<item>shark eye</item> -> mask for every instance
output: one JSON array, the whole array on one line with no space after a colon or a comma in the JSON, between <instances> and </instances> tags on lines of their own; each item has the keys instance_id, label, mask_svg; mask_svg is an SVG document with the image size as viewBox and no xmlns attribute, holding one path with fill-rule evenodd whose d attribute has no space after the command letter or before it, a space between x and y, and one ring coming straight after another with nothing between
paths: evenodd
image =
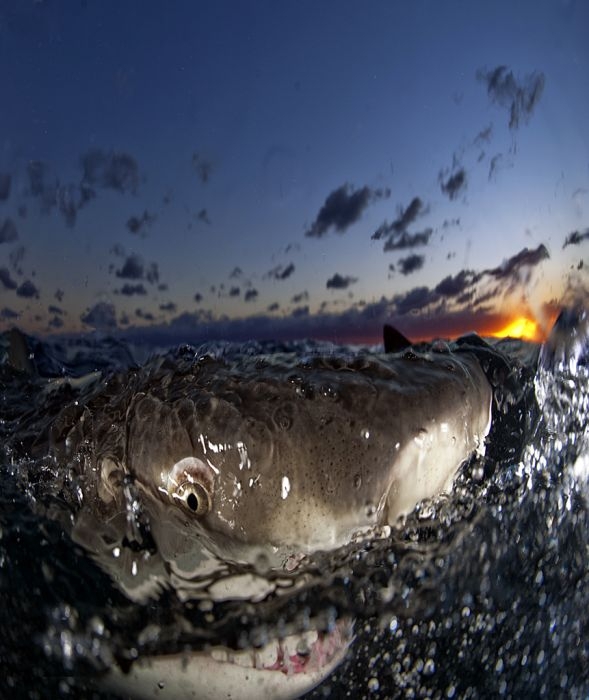
<instances>
[{"instance_id":1,"label":"shark eye","mask_svg":"<svg viewBox=\"0 0 589 700\"><path fill-rule=\"evenodd\" d=\"M196 516L205 516L212 508L215 478L215 471L211 466L194 457L187 457L176 463L167 475L166 484L166 489L171 499Z\"/></svg>"},{"instance_id":2,"label":"shark eye","mask_svg":"<svg viewBox=\"0 0 589 700\"><path fill-rule=\"evenodd\" d=\"M194 515L201 516L205 515L210 511L212 506L210 494L208 493L203 484L189 481L180 485L172 496L181 501L183 506L190 510Z\"/></svg>"}]
</instances>

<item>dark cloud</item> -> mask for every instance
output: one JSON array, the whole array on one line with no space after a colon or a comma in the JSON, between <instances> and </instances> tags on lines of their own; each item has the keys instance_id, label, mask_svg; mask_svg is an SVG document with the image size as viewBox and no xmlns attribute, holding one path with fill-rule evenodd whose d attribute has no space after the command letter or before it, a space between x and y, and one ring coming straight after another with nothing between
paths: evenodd
<instances>
[{"instance_id":1,"label":"dark cloud","mask_svg":"<svg viewBox=\"0 0 589 700\"><path fill-rule=\"evenodd\" d=\"M10 243L18 239L18 232L16 227L14 223L11 218L6 218L4 222L0 228L0 244L6 243Z\"/></svg>"},{"instance_id":2,"label":"dark cloud","mask_svg":"<svg viewBox=\"0 0 589 700\"><path fill-rule=\"evenodd\" d=\"M209 216L208 212L206 208L202 208L198 213L197 216L198 220L210 225L211 224L211 220Z\"/></svg>"},{"instance_id":3,"label":"dark cloud","mask_svg":"<svg viewBox=\"0 0 589 700\"><path fill-rule=\"evenodd\" d=\"M415 288L402 295L397 296L394 300L396 313L403 316L411 312L419 311L429 305L439 300L439 295L435 292L424 286Z\"/></svg>"},{"instance_id":4,"label":"dark cloud","mask_svg":"<svg viewBox=\"0 0 589 700\"><path fill-rule=\"evenodd\" d=\"M282 265L279 265L271 269L265 276L270 277L276 280L284 280L290 277L293 273L295 271L295 267L293 263L289 263L286 267Z\"/></svg>"},{"instance_id":5,"label":"dark cloud","mask_svg":"<svg viewBox=\"0 0 589 700\"><path fill-rule=\"evenodd\" d=\"M9 198L11 189L11 175L8 173L0 173L0 201L5 201Z\"/></svg>"},{"instance_id":6,"label":"dark cloud","mask_svg":"<svg viewBox=\"0 0 589 700\"><path fill-rule=\"evenodd\" d=\"M29 280L25 280L21 285L17 287L16 292L17 295L24 298L39 298L40 294L38 288Z\"/></svg>"},{"instance_id":7,"label":"dark cloud","mask_svg":"<svg viewBox=\"0 0 589 700\"><path fill-rule=\"evenodd\" d=\"M197 304L198 303L202 302L203 298L202 294L198 293L197 292L194 296L194 300Z\"/></svg>"},{"instance_id":8,"label":"dark cloud","mask_svg":"<svg viewBox=\"0 0 589 700\"><path fill-rule=\"evenodd\" d=\"M54 305L49 305L48 308L48 312L54 314L62 316L64 312L61 308Z\"/></svg>"},{"instance_id":9,"label":"dark cloud","mask_svg":"<svg viewBox=\"0 0 589 700\"><path fill-rule=\"evenodd\" d=\"M147 321L153 321L155 320L153 315L151 312L147 312L139 308L135 309L135 314L137 317Z\"/></svg>"},{"instance_id":10,"label":"dark cloud","mask_svg":"<svg viewBox=\"0 0 589 700\"><path fill-rule=\"evenodd\" d=\"M126 252L124 246L119 243L115 243L112 247L109 252L114 255L118 257L124 257L126 256Z\"/></svg>"},{"instance_id":11,"label":"dark cloud","mask_svg":"<svg viewBox=\"0 0 589 700\"><path fill-rule=\"evenodd\" d=\"M158 291L168 291L169 287L167 283L159 283L157 287Z\"/></svg>"},{"instance_id":12,"label":"dark cloud","mask_svg":"<svg viewBox=\"0 0 589 700\"><path fill-rule=\"evenodd\" d=\"M399 234L405 232L408 226L411 224L420 216L427 213L428 209L419 197L414 197L406 208L399 206L397 210L398 214L397 218L390 224L385 221L372 236L372 240L378 240L393 234Z\"/></svg>"},{"instance_id":13,"label":"dark cloud","mask_svg":"<svg viewBox=\"0 0 589 700\"><path fill-rule=\"evenodd\" d=\"M346 289L351 285L357 282L357 278L350 276L343 276L337 273L327 281L326 286L327 289L335 289L339 290Z\"/></svg>"},{"instance_id":14,"label":"dark cloud","mask_svg":"<svg viewBox=\"0 0 589 700\"><path fill-rule=\"evenodd\" d=\"M306 290L302 292L297 294L296 294L292 297L291 302L295 304L299 304L303 301L305 301L309 299L309 295L307 291Z\"/></svg>"},{"instance_id":15,"label":"dark cloud","mask_svg":"<svg viewBox=\"0 0 589 700\"><path fill-rule=\"evenodd\" d=\"M19 275L23 275L22 263L25 257L26 253L26 248L23 246L19 246L10 251L9 256L10 265L13 271Z\"/></svg>"},{"instance_id":16,"label":"dark cloud","mask_svg":"<svg viewBox=\"0 0 589 700\"><path fill-rule=\"evenodd\" d=\"M305 317L309 315L310 311L309 306L305 305L305 306L296 307L296 308L292 310L291 316L296 319Z\"/></svg>"},{"instance_id":17,"label":"dark cloud","mask_svg":"<svg viewBox=\"0 0 589 700\"><path fill-rule=\"evenodd\" d=\"M396 250L401 250L423 245L427 245L433 231L429 228L417 233L409 233L407 229L417 218L427 213L429 209L419 197L414 197L406 208L399 206L397 218L391 223L385 221L372 235L372 240L378 240L386 238L383 248L385 252Z\"/></svg>"},{"instance_id":18,"label":"dark cloud","mask_svg":"<svg viewBox=\"0 0 589 700\"><path fill-rule=\"evenodd\" d=\"M385 243L383 250L386 252L409 249L416 247L427 245L433 232L433 228L427 228L422 231L411 234L411 233L404 232L399 235L393 233Z\"/></svg>"},{"instance_id":19,"label":"dark cloud","mask_svg":"<svg viewBox=\"0 0 589 700\"><path fill-rule=\"evenodd\" d=\"M493 127L491 123L490 125L480 131L475 138L474 143L479 146L485 143L489 143L491 139L492 135Z\"/></svg>"},{"instance_id":20,"label":"dark cloud","mask_svg":"<svg viewBox=\"0 0 589 700\"><path fill-rule=\"evenodd\" d=\"M199 153L195 152L192 157L192 164L196 171L202 184L207 184L210 178L213 171L213 166L210 160L202 157Z\"/></svg>"},{"instance_id":21,"label":"dark cloud","mask_svg":"<svg viewBox=\"0 0 589 700\"><path fill-rule=\"evenodd\" d=\"M423 255L412 254L404 258L401 258L398 262L399 267L401 274L406 276L424 267L425 260L425 256Z\"/></svg>"},{"instance_id":22,"label":"dark cloud","mask_svg":"<svg viewBox=\"0 0 589 700\"><path fill-rule=\"evenodd\" d=\"M167 313L174 313L177 311L177 307L175 303L170 301L171 302L169 302L165 304L160 304L159 309L164 312Z\"/></svg>"},{"instance_id":23,"label":"dark cloud","mask_svg":"<svg viewBox=\"0 0 589 700\"><path fill-rule=\"evenodd\" d=\"M147 268L145 274L145 279L151 284L155 284L159 282L159 268L157 262L151 262Z\"/></svg>"},{"instance_id":24,"label":"dark cloud","mask_svg":"<svg viewBox=\"0 0 589 700\"><path fill-rule=\"evenodd\" d=\"M99 330L111 330L117 327L115 307L112 303L104 302L98 302L84 313L80 316L80 320L85 324Z\"/></svg>"},{"instance_id":25,"label":"dark cloud","mask_svg":"<svg viewBox=\"0 0 589 700\"><path fill-rule=\"evenodd\" d=\"M229 292L229 296L232 297L236 297L240 295L240 287L236 286L234 286L230 288Z\"/></svg>"},{"instance_id":26,"label":"dark cloud","mask_svg":"<svg viewBox=\"0 0 589 700\"><path fill-rule=\"evenodd\" d=\"M60 317L56 315L49 321L49 327L56 330L64 326L64 322L61 317Z\"/></svg>"},{"instance_id":27,"label":"dark cloud","mask_svg":"<svg viewBox=\"0 0 589 700\"><path fill-rule=\"evenodd\" d=\"M122 193L136 191L139 181L139 170L137 162L130 154L111 151L107 152L101 149L92 149L81 156L81 163L83 174L83 183L88 185L112 189Z\"/></svg>"},{"instance_id":28,"label":"dark cloud","mask_svg":"<svg viewBox=\"0 0 589 700\"><path fill-rule=\"evenodd\" d=\"M351 225L358 221L367 206L373 201L390 195L390 190L372 189L366 186L360 189L354 190L347 182L329 194L311 226L304 234L309 237L322 237L332 228L339 233L343 233Z\"/></svg>"},{"instance_id":29,"label":"dark cloud","mask_svg":"<svg viewBox=\"0 0 589 700\"><path fill-rule=\"evenodd\" d=\"M454 276L451 275L444 278L435 288L435 292L440 295L448 298L455 297L463 293L478 280L478 276L472 270L462 270Z\"/></svg>"},{"instance_id":30,"label":"dark cloud","mask_svg":"<svg viewBox=\"0 0 589 700\"><path fill-rule=\"evenodd\" d=\"M120 294L127 296L142 295L146 295L147 291L142 283L134 284L125 283L121 289L119 290Z\"/></svg>"},{"instance_id":31,"label":"dark cloud","mask_svg":"<svg viewBox=\"0 0 589 700\"><path fill-rule=\"evenodd\" d=\"M64 291L60 289L57 289L54 295L57 301L62 302L64 295Z\"/></svg>"},{"instance_id":32,"label":"dark cloud","mask_svg":"<svg viewBox=\"0 0 589 700\"><path fill-rule=\"evenodd\" d=\"M29 194L40 201L41 211L46 214L50 213L55 206L62 215L67 225L71 227L75 225L78 211L94 198L95 192L87 182L63 185L47 164L41 161L30 161L27 166L27 172L29 183Z\"/></svg>"},{"instance_id":33,"label":"dark cloud","mask_svg":"<svg viewBox=\"0 0 589 700\"><path fill-rule=\"evenodd\" d=\"M125 261L122 268L116 272L117 277L127 279L142 279L144 274L144 266L140 257L136 255L132 254Z\"/></svg>"},{"instance_id":34,"label":"dark cloud","mask_svg":"<svg viewBox=\"0 0 589 700\"><path fill-rule=\"evenodd\" d=\"M0 269L0 284L2 284L3 288L7 290L15 290L18 286L16 282L12 278L8 269L4 267Z\"/></svg>"},{"instance_id":35,"label":"dark cloud","mask_svg":"<svg viewBox=\"0 0 589 700\"><path fill-rule=\"evenodd\" d=\"M541 72L535 72L525 75L520 81L516 80L512 71L505 66L499 66L492 70L480 69L476 75L477 79L486 85L488 94L492 102L508 109L510 114L509 123L510 129L518 129L520 122L527 123L531 116L542 95L545 83L545 75Z\"/></svg>"},{"instance_id":36,"label":"dark cloud","mask_svg":"<svg viewBox=\"0 0 589 700\"><path fill-rule=\"evenodd\" d=\"M12 309L8 307L4 307L0 312L0 317L5 320L14 320L19 317L18 313Z\"/></svg>"},{"instance_id":37,"label":"dark cloud","mask_svg":"<svg viewBox=\"0 0 589 700\"><path fill-rule=\"evenodd\" d=\"M534 267L544 260L548 259L550 256L548 251L544 245L540 244L536 249L531 250L526 247L510 258L506 260L499 266L495 268L485 270L480 274L481 278L484 275L490 276L499 281L517 281L518 276L521 271L526 268Z\"/></svg>"},{"instance_id":38,"label":"dark cloud","mask_svg":"<svg viewBox=\"0 0 589 700\"><path fill-rule=\"evenodd\" d=\"M267 311L269 312L273 312L279 310L280 306L281 305L277 302L274 302L267 307Z\"/></svg>"},{"instance_id":39,"label":"dark cloud","mask_svg":"<svg viewBox=\"0 0 589 700\"><path fill-rule=\"evenodd\" d=\"M253 289L247 289L245 293L244 298L246 302L254 301L258 296L258 292L256 289L252 288Z\"/></svg>"},{"instance_id":40,"label":"dark cloud","mask_svg":"<svg viewBox=\"0 0 589 700\"><path fill-rule=\"evenodd\" d=\"M563 244L563 249L571 245L577 245L588 239L589 239L589 228L585 229L585 231L581 232L577 230L572 232L568 234Z\"/></svg>"},{"instance_id":41,"label":"dark cloud","mask_svg":"<svg viewBox=\"0 0 589 700\"><path fill-rule=\"evenodd\" d=\"M460 226L461 221L459 217L457 218L449 219L445 219L441 227L445 229L456 226Z\"/></svg>"},{"instance_id":42,"label":"dark cloud","mask_svg":"<svg viewBox=\"0 0 589 700\"><path fill-rule=\"evenodd\" d=\"M129 231L133 234L138 235L142 233L155 221L156 217L145 210L141 216L132 216L127 220L126 225Z\"/></svg>"},{"instance_id":43,"label":"dark cloud","mask_svg":"<svg viewBox=\"0 0 589 700\"><path fill-rule=\"evenodd\" d=\"M236 266L232 271L229 276L230 279L236 279L241 277L243 273L242 274L242 270L240 267Z\"/></svg>"},{"instance_id":44,"label":"dark cloud","mask_svg":"<svg viewBox=\"0 0 589 700\"><path fill-rule=\"evenodd\" d=\"M439 181L442 192L448 196L450 200L454 200L466 187L467 179L465 169L460 167L460 169L447 177L444 171L440 172L439 177Z\"/></svg>"}]
</instances>

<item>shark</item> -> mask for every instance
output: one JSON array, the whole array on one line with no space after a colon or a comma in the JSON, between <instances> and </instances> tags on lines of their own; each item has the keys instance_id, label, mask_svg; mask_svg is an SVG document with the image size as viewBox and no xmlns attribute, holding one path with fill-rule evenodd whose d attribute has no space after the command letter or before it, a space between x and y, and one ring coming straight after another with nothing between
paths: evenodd
<instances>
[{"instance_id":1,"label":"shark","mask_svg":"<svg viewBox=\"0 0 589 700\"><path fill-rule=\"evenodd\" d=\"M294 575L300 558L340 547L355 539L396 525L421 501L450 490L459 468L475 454L483 454L492 419L493 389L471 344L452 352L446 345L413 348L403 336L387 333L389 353L300 355L287 352L236 357L191 353L173 359L159 358L98 384L92 380L72 404L60 412L49 428L49 448L55 462L71 466L83 494L81 507L73 520L72 539L83 546L133 600L156 597L166 576L186 581L185 598L198 597L198 587L189 584L203 572L205 579L220 561ZM251 651L213 647L200 651L142 656L123 669L113 666L104 679L107 686L126 697L296 698L321 682L342 662L353 639L353 622L343 618L324 631L289 635ZM233 585L206 588L206 595L220 600L249 595L264 597L263 576L236 576ZM136 551L149 550L139 563Z\"/></svg>"}]
</instances>

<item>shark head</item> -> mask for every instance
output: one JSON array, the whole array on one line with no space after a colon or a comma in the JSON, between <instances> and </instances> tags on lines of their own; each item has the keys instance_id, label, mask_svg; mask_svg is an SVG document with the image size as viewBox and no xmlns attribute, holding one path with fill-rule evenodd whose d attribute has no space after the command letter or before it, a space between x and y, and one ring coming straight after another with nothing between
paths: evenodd
<instances>
[{"instance_id":1,"label":"shark head","mask_svg":"<svg viewBox=\"0 0 589 700\"><path fill-rule=\"evenodd\" d=\"M165 385L151 382L134 394L125 409L125 444L101 436L107 451L98 444L99 493L105 502L116 498L123 475L131 474L145 496L207 536L218 553L252 562L261 550L296 550L304 553L338 547L363 530L392 524L421 500L448 489L460 464L483 446L489 426L491 390L475 358L442 354L419 357L411 353L394 357L372 357L347 361L337 358L316 358L301 366L288 358L242 360L236 363L207 359Z\"/></svg>"},{"instance_id":2,"label":"shark head","mask_svg":"<svg viewBox=\"0 0 589 700\"><path fill-rule=\"evenodd\" d=\"M290 575L300 559L319 550L331 550L369 533L392 526L421 500L450 488L458 467L476 451L482 451L490 423L491 389L476 359L469 354L433 353L419 355L410 351L398 356L314 357L303 362L290 356L244 358L234 361L204 357L171 374L157 370L128 381L127 391L87 406L83 444L92 444L93 461L86 491L86 507L74 526L73 538L91 552L131 598L140 600L172 584L186 598L199 597L197 580L207 580L216 565L248 565ZM218 648L184 654L153 655L134 662L127 674L113 669L107 682L134 697L158 697L163 686L167 697L226 697L296 697L324 679L343 658L353 638L350 621L344 619L306 642L299 636L286 637L252 652ZM216 600L264 598L266 578L250 572L207 587L206 595ZM129 523L138 503L148 525L154 553L138 562L135 552L119 543L142 537L141 531L129 534Z\"/></svg>"}]
</instances>

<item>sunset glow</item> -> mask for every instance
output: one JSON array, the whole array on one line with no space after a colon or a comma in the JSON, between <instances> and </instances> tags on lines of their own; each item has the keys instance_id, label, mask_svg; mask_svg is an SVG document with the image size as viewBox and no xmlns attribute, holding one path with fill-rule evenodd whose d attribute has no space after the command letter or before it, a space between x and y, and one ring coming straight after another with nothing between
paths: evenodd
<instances>
[{"instance_id":1,"label":"sunset glow","mask_svg":"<svg viewBox=\"0 0 589 700\"><path fill-rule=\"evenodd\" d=\"M535 321L525 317L518 317L512 321L502 329L491 334L495 337L510 337L539 343L542 339L540 329Z\"/></svg>"}]
</instances>

